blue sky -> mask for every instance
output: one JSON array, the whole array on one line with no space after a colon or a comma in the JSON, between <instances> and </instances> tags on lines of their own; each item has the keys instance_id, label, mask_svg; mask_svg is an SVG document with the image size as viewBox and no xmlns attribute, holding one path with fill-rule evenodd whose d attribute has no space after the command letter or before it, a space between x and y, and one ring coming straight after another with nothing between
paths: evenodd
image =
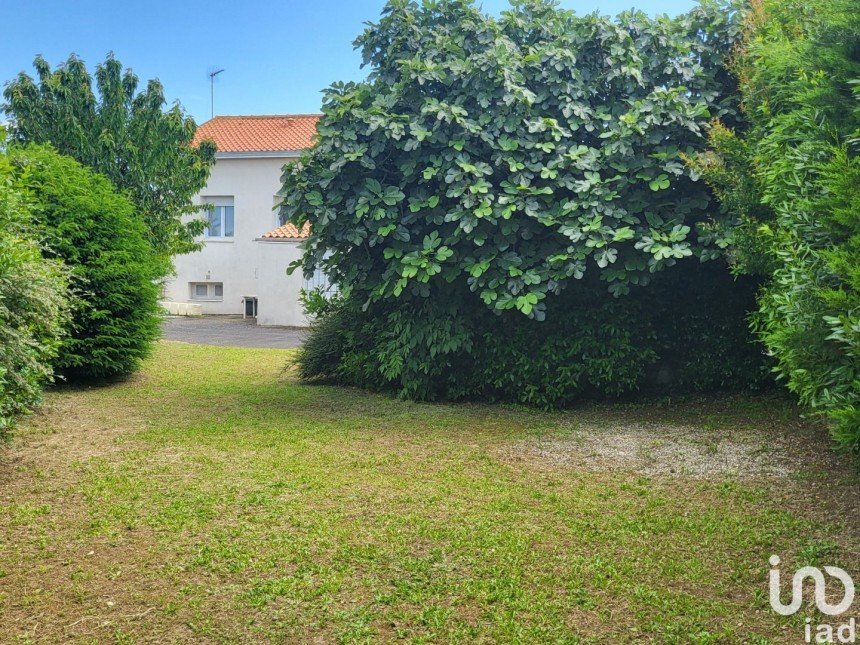
<instances>
[{"instance_id":1,"label":"blue sky","mask_svg":"<svg viewBox=\"0 0 860 645\"><path fill-rule=\"evenodd\" d=\"M208 72L218 66L226 69L215 85L215 110L217 114L315 113L320 107L320 90L336 80L357 80L363 77L358 53L352 49L352 41L363 29L364 21L376 21L385 0L172 0L0 0L0 13L3 17L3 37L0 41L0 81L4 84L22 70L32 73L32 59L40 53L53 65L65 60L71 51L82 57L91 69L111 51L143 80L156 77L163 82L169 100L178 99L199 122L209 119L210 107ZM597 10L611 15L634 6L647 12L677 14L694 7L694 0L562 0L560 5L585 13ZM508 6L507 0L483 0L483 9L495 14Z\"/></svg>"}]
</instances>

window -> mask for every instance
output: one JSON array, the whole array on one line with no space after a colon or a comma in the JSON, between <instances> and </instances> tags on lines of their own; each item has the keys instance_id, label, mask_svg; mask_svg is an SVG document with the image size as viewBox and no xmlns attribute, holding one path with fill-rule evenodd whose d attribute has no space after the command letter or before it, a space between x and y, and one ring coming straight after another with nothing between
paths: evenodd
<instances>
[{"instance_id":1,"label":"window","mask_svg":"<svg viewBox=\"0 0 860 645\"><path fill-rule=\"evenodd\" d=\"M208 238L233 238L234 234L234 206L232 197L204 197L202 201L213 206L206 213L207 224L204 235Z\"/></svg>"},{"instance_id":2,"label":"window","mask_svg":"<svg viewBox=\"0 0 860 645\"><path fill-rule=\"evenodd\" d=\"M321 269L316 268L312 277L303 281L303 289L306 291L310 291L318 289L325 293L332 293L336 291L329 282L327 277Z\"/></svg>"},{"instance_id":3,"label":"window","mask_svg":"<svg viewBox=\"0 0 860 645\"><path fill-rule=\"evenodd\" d=\"M218 301L223 300L223 283L216 283L190 283L191 300L213 300Z\"/></svg>"}]
</instances>

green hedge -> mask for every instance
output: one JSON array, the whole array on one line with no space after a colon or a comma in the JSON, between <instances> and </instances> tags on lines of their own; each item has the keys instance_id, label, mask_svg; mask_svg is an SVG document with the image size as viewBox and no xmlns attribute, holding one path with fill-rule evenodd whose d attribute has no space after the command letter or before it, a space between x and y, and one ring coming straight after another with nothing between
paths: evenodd
<instances>
[{"instance_id":1,"label":"green hedge","mask_svg":"<svg viewBox=\"0 0 860 645\"><path fill-rule=\"evenodd\" d=\"M0 432L7 430L18 417L40 401L43 386L53 378L52 363L56 356L68 319L67 272L61 262L44 258L39 243L35 241L30 216L30 207L23 194L13 188L9 163L4 155L0 155Z\"/></svg>"},{"instance_id":2,"label":"green hedge","mask_svg":"<svg viewBox=\"0 0 860 645\"><path fill-rule=\"evenodd\" d=\"M108 180L46 146L29 146L22 148L11 148L9 153L17 183L28 192L34 204L34 219L48 256L61 260L70 268L77 296L70 332L62 341L56 363L56 369L67 378L103 378L121 376L133 371L147 354L160 331L159 288L155 281L163 269L147 238L146 228L128 200L117 192Z\"/></svg>"},{"instance_id":3,"label":"green hedge","mask_svg":"<svg viewBox=\"0 0 860 645\"><path fill-rule=\"evenodd\" d=\"M754 326L775 362L776 374L803 403L833 419L833 435L843 447L860 453L860 189L860 13L856 0L761 0L747 18L746 36L734 62L743 98L746 127L738 132L719 124L711 130L712 151L697 157L694 164L714 187L734 222L722 231L736 272L761 276L764 282Z\"/></svg>"},{"instance_id":4,"label":"green hedge","mask_svg":"<svg viewBox=\"0 0 860 645\"><path fill-rule=\"evenodd\" d=\"M497 314L482 308L476 313L468 294L453 288L437 301L418 300L383 309L376 302L364 310L359 297L337 298L324 306L297 360L301 377L399 393L403 397L427 400L477 399L514 402L543 407L558 407L586 399L626 396L636 392L669 395L701 391L758 389L772 383L762 349L749 330L746 317L755 307L756 282L747 278L732 280L723 263L690 261L624 298L613 298L598 285L587 282L573 286L551 302L546 321L538 322L511 311Z\"/></svg>"}]
</instances>

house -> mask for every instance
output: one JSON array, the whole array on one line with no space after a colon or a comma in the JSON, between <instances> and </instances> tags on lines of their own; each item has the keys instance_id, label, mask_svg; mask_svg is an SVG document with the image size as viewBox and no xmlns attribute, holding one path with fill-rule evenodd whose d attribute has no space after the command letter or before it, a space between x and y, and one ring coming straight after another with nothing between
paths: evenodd
<instances>
[{"instance_id":1,"label":"house","mask_svg":"<svg viewBox=\"0 0 860 645\"><path fill-rule=\"evenodd\" d=\"M309 228L298 230L291 224L280 224L276 208L281 187L282 168L299 157L301 150L310 146L315 135L318 115L271 115L267 116L217 116L201 125L195 136L195 143L208 139L217 145L216 161L205 189L195 197L195 203L212 205L205 216L209 223L201 239L203 247L200 251L175 257L176 276L164 287L167 309L187 308L186 303L197 304L204 314L245 314L255 316L260 325L306 326L307 321L299 301L300 290L321 285L325 279L320 275L307 282L299 271L287 276L287 267L302 255L298 244L309 235Z\"/></svg>"}]
</instances>

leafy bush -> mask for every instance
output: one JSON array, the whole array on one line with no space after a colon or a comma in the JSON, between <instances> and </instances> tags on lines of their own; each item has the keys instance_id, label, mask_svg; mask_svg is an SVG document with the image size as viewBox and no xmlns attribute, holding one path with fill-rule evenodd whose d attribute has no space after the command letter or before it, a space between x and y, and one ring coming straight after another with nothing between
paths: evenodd
<instances>
[{"instance_id":1,"label":"leafy bush","mask_svg":"<svg viewBox=\"0 0 860 645\"><path fill-rule=\"evenodd\" d=\"M640 12L623 13L615 20L595 15L581 17L542 1L519 3L497 20L483 15L471 1L452 0L438 3L390 2L381 19L356 41L371 69L367 82L334 85L326 92L317 146L285 172L282 215L300 226L308 219L313 226L303 265L307 273L320 265L346 293L354 289L373 301L437 297L446 283L459 282L495 311L514 309L539 320L544 319L547 298L594 271L616 296L648 282L653 274L693 254L713 255L699 245L692 229L713 214L709 191L684 164L681 155L704 145L703 128L712 117L732 118L731 81L722 64L738 32L736 11L706 4L676 19L652 19Z\"/></svg>"},{"instance_id":2,"label":"leafy bush","mask_svg":"<svg viewBox=\"0 0 860 645\"><path fill-rule=\"evenodd\" d=\"M697 157L692 165L704 174L735 221L722 231L736 272L766 276L754 327L776 361L777 374L803 403L828 414L836 423L833 436L845 447L860 452L860 212L860 109L852 89L860 78L860 13L854 0L762 0L748 18L745 40L733 65L740 81L748 127L740 135L720 124L711 130L712 151Z\"/></svg>"},{"instance_id":3,"label":"leafy bush","mask_svg":"<svg viewBox=\"0 0 860 645\"><path fill-rule=\"evenodd\" d=\"M52 362L56 356L68 319L68 275L61 262L43 258L39 244L32 237L29 207L23 195L13 188L9 163L4 155L0 154L0 432L7 430L18 416L39 402L44 384L51 381L53 375Z\"/></svg>"},{"instance_id":4,"label":"leafy bush","mask_svg":"<svg viewBox=\"0 0 860 645\"><path fill-rule=\"evenodd\" d=\"M739 16L730 4L707 3L680 17L653 19L634 11L614 19L593 15L581 17L542 1L517 3L497 20L483 15L471 1L453 0L435 3L389 2L381 19L356 41L371 69L367 82L334 85L326 92L318 143L300 162L285 171L282 216L313 227L302 263L306 273L321 265L343 294L320 319L300 358L301 375L396 391L420 399L476 397L558 406L583 396L617 395L651 385L665 390L747 385L760 380L761 355L749 344L744 318L754 285L733 284L721 263L704 269L698 262L719 256L712 230L698 237L694 230L718 215L707 186L684 163L683 156L705 146L705 125L717 115L732 124L734 82L724 63L739 32ZM716 313L706 294L723 299Z\"/></svg>"},{"instance_id":5,"label":"leafy bush","mask_svg":"<svg viewBox=\"0 0 860 645\"><path fill-rule=\"evenodd\" d=\"M159 291L155 281L161 270L161 261L155 254L147 239L146 228L127 199L118 193L108 180L48 147L11 148L9 154L18 184L29 193L34 204L34 217L48 254L65 262L71 270L74 284L80 295L74 310L70 334L62 342L55 366L64 376L100 378L119 376L131 372L148 352L160 329L160 316L157 300Z\"/></svg>"},{"instance_id":6,"label":"leafy bush","mask_svg":"<svg viewBox=\"0 0 860 645\"><path fill-rule=\"evenodd\" d=\"M312 333L301 350L298 361L300 377L397 392L404 397L420 399L479 399L516 402L543 407L562 406L582 399L624 395L635 391L666 393L758 388L770 383L760 349L750 333L745 317L755 306L756 281L744 277L735 283L720 262L701 264L689 261L683 270L661 273L647 289L636 290L624 298L613 298L592 281L577 282L550 301L545 322L537 323L512 310L498 315L485 308L469 308L467 293L448 292L441 302L422 301L416 309L409 305L394 307L373 303L365 311L356 297L336 297L315 311L317 318Z\"/></svg>"}]
</instances>

